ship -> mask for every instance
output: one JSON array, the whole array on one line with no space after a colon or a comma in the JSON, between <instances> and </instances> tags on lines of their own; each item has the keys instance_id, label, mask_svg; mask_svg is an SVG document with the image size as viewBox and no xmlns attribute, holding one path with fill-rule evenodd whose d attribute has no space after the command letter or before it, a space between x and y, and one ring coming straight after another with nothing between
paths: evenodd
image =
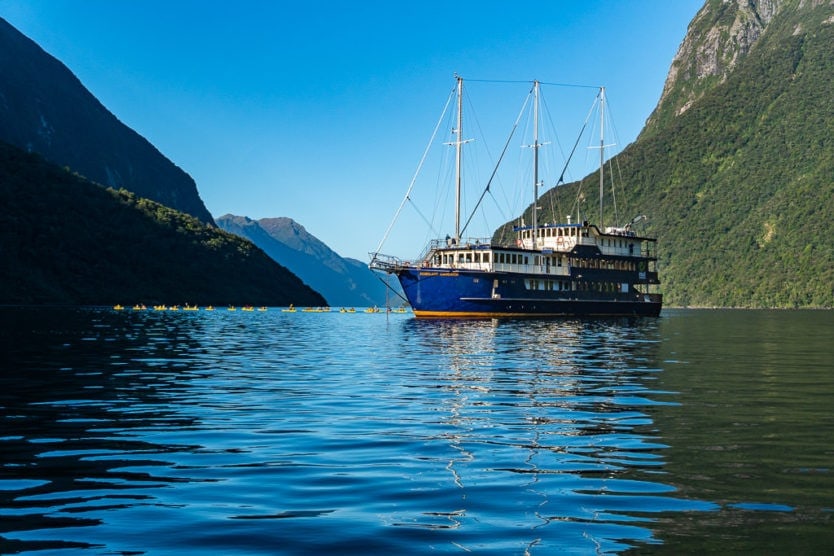
<instances>
[{"instance_id":1,"label":"ship","mask_svg":"<svg viewBox=\"0 0 834 556\"><path fill-rule=\"evenodd\" d=\"M421 255L411 261L383 254L378 249L370 254L370 269L376 272L396 276L416 318L582 317L660 316L663 296L659 289L657 238L637 230L637 223L647 219L642 214L623 225L603 226L604 149L605 145L604 129L605 87L600 87L595 99L600 115L600 210L598 223L568 215L561 223L539 222L539 149L543 144L538 136L540 82L533 81L531 90L534 119L532 149L533 199L530 223L520 222L514 226L509 238L462 238L460 225L461 167L462 146L468 141L462 139L463 79L456 75L457 119L453 144L456 150L455 209L454 233L430 241Z\"/></svg>"}]
</instances>

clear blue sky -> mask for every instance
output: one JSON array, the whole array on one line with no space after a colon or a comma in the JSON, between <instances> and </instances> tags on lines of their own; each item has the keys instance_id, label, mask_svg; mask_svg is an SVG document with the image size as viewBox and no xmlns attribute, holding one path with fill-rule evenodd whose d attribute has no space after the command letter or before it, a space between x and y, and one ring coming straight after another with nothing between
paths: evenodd
<instances>
[{"instance_id":1,"label":"clear blue sky","mask_svg":"<svg viewBox=\"0 0 834 556\"><path fill-rule=\"evenodd\" d=\"M289 216L341 255L364 260L377 246L407 188L456 74L475 79L533 80L606 86L613 106L619 149L634 140L657 102L673 56L703 0L554 0L530 2L480 0L434 1L101 0L0 0L0 15L66 65L107 108L193 177L203 200L214 217L229 213L257 218ZM417 255L425 239L423 230L382 251L406 257Z\"/></svg>"}]
</instances>

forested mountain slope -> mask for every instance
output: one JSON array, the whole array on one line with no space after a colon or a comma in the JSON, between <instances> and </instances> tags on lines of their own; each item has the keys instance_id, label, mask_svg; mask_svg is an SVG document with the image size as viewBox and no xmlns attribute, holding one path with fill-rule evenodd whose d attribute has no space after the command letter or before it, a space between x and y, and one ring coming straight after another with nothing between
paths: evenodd
<instances>
[{"instance_id":1,"label":"forested mountain slope","mask_svg":"<svg viewBox=\"0 0 834 556\"><path fill-rule=\"evenodd\" d=\"M123 190L106 189L47 161L0 141L0 304L179 304L324 305L324 299L289 271L275 262L250 242L190 216Z\"/></svg>"},{"instance_id":2,"label":"forested mountain slope","mask_svg":"<svg viewBox=\"0 0 834 556\"><path fill-rule=\"evenodd\" d=\"M648 215L645 231L659 238L661 278L667 306L834 307L834 94L834 5L829 1L791 0L752 3L742 0L725 2L709 0L690 26L658 106L640 137L610 162L610 171L624 187L629 208L620 207L619 224L624 224L637 214ZM572 207L581 189L586 198L582 206L588 220L596 221L597 174L576 183L550 190L539 203L546 211L541 221L561 221L564 211L548 214L548 207ZM615 221L610 209L605 222Z\"/></svg>"}]
</instances>

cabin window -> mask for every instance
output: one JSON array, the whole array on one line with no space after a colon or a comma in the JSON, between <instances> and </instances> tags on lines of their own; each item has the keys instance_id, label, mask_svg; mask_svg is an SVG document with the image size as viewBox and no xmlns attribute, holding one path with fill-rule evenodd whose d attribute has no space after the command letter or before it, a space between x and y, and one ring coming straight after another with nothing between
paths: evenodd
<instances>
[{"instance_id":1,"label":"cabin window","mask_svg":"<svg viewBox=\"0 0 834 556\"><path fill-rule=\"evenodd\" d=\"M468 254L467 252L465 256L466 258L466 262L472 263L472 254L470 251Z\"/></svg>"},{"instance_id":2,"label":"cabin window","mask_svg":"<svg viewBox=\"0 0 834 556\"><path fill-rule=\"evenodd\" d=\"M488 252L484 253L483 254L483 262L485 263L489 263L490 261L490 253Z\"/></svg>"}]
</instances>

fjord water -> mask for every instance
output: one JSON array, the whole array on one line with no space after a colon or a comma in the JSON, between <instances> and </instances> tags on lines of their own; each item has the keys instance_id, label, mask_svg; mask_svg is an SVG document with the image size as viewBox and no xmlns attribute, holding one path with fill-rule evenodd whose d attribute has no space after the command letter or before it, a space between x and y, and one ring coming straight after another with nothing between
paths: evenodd
<instances>
[{"instance_id":1,"label":"fjord water","mask_svg":"<svg viewBox=\"0 0 834 556\"><path fill-rule=\"evenodd\" d=\"M660 319L419 321L408 314L245 312L134 312L129 310L1 308L3 358L0 391L0 553L139 554L476 553L480 554L717 553L823 553L834 548L834 365L834 312L665 310Z\"/></svg>"}]
</instances>

